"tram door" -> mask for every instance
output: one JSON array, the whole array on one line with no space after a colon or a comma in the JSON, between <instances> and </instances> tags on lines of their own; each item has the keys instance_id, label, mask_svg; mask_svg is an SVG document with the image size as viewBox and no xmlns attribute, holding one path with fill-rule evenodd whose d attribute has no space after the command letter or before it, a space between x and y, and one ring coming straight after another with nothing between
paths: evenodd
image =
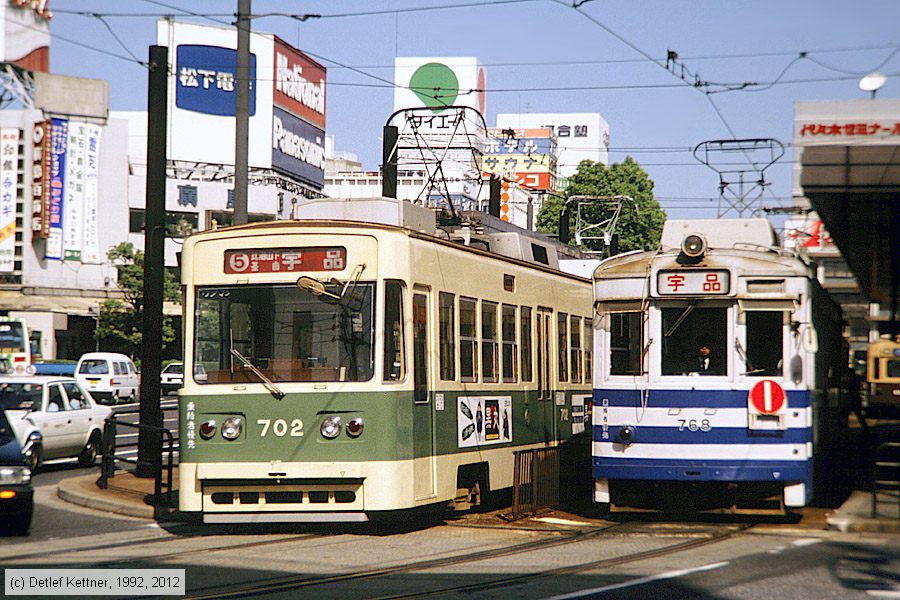
<instances>
[{"instance_id":1,"label":"tram door","mask_svg":"<svg viewBox=\"0 0 900 600\"><path fill-rule=\"evenodd\" d=\"M553 437L553 412L554 408L552 400L552 354L551 350L552 330L552 310L539 308L536 312L536 325L537 368L538 398L545 442L550 442Z\"/></svg>"},{"instance_id":2,"label":"tram door","mask_svg":"<svg viewBox=\"0 0 900 600\"><path fill-rule=\"evenodd\" d=\"M413 367L414 401L413 411L414 493L415 499L425 499L435 495L435 468L434 413L429 386L429 356L428 295L417 291L413 296Z\"/></svg>"}]
</instances>

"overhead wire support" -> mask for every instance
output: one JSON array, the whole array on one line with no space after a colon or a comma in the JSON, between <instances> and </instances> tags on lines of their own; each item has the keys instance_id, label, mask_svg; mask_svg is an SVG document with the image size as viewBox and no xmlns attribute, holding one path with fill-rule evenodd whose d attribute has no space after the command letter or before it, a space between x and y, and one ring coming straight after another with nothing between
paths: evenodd
<instances>
[{"instance_id":1,"label":"overhead wire support","mask_svg":"<svg viewBox=\"0 0 900 600\"><path fill-rule=\"evenodd\" d=\"M780 141L770 138L711 140L699 143L694 149L693 154L697 161L715 171L719 176L719 191L718 218L728 216L733 212L739 217L749 216L753 217L760 216L763 212L763 195L769 183L765 179L765 171L783 157L785 152L784 146ZM749 167L741 167L716 159L721 155L735 154L741 153L750 163Z\"/></svg>"}]
</instances>

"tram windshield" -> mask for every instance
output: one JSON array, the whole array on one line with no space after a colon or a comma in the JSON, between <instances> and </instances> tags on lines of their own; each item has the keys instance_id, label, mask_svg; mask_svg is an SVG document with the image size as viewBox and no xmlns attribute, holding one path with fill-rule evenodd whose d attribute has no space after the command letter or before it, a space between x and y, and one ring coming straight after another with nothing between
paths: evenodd
<instances>
[{"instance_id":1,"label":"tram windshield","mask_svg":"<svg viewBox=\"0 0 900 600\"><path fill-rule=\"evenodd\" d=\"M325 284L334 294L318 295L294 285L251 285L204 287L197 290L194 324L194 362L206 368L206 378L195 378L200 384L231 383L260 383L259 373L274 382L341 381L368 381L374 373L373 326L373 283L358 283L342 296L342 285ZM236 355L244 357L253 368L238 359Z\"/></svg>"},{"instance_id":2,"label":"tram windshield","mask_svg":"<svg viewBox=\"0 0 900 600\"><path fill-rule=\"evenodd\" d=\"M8 322L0 322L0 354L21 353L26 351L26 341L23 324L19 322L12 321Z\"/></svg>"},{"instance_id":3,"label":"tram windshield","mask_svg":"<svg viewBox=\"0 0 900 600\"><path fill-rule=\"evenodd\" d=\"M692 304L684 307L662 309L662 328L663 332L662 353L662 375L686 375L690 374L711 375L727 375L727 308L698 308Z\"/></svg>"}]
</instances>

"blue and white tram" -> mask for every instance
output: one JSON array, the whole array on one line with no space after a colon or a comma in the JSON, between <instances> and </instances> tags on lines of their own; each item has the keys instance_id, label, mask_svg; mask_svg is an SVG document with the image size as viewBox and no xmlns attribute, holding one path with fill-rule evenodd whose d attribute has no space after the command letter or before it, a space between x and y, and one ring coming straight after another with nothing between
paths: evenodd
<instances>
[{"instance_id":1,"label":"blue and white tram","mask_svg":"<svg viewBox=\"0 0 900 600\"><path fill-rule=\"evenodd\" d=\"M840 310L820 287L810 264L778 250L776 234L764 219L667 222L659 251L636 251L602 261L594 275L595 321L592 457L595 503L608 504L611 510L639 507L672 510L777 511L807 505L826 470L820 464L840 423L837 387L829 387L843 367Z\"/></svg>"}]
</instances>

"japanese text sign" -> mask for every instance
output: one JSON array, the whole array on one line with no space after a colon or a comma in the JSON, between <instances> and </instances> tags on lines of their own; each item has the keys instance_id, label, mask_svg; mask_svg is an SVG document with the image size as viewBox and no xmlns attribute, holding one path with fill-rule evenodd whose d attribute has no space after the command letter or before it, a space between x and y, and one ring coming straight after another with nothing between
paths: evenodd
<instances>
[{"instance_id":1,"label":"japanese text sign","mask_svg":"<svg viewBox=\"0 0 900 600\"><path fill-rule=\"evenodd\" d=\"M713 295L728 295L730 291L730 271L723 269L715 270L660 270L657 275L657 293L661 296L684 295L696 296Z\"/></svg>"}]
</instances>

